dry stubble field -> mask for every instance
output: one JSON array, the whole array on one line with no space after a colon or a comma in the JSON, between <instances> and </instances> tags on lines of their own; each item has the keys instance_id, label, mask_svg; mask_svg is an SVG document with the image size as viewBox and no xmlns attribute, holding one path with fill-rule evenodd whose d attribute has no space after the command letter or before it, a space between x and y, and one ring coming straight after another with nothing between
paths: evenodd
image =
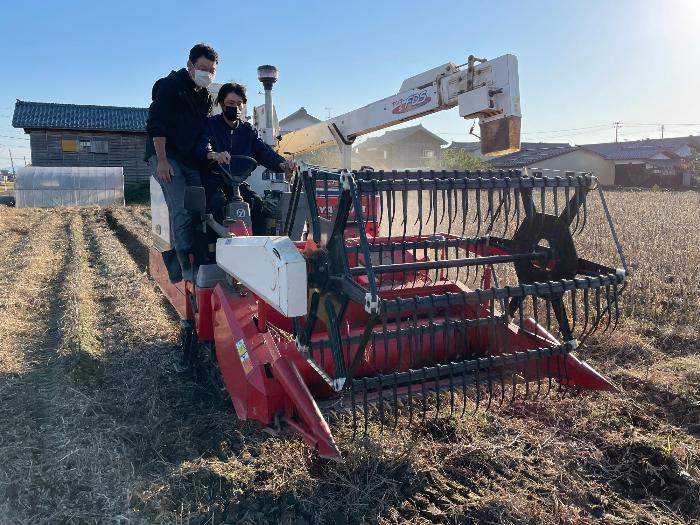
<instances>
[{"instance_id":1,"label":"dry stubble field","mask_svg":"<svg viewBox=\"0 0 700 525\"><path fill-rule=\"evenodd\" d=\"M258 432L253 424L238 422L231 408L216 401L209 390L178 373L177 318L147 274L148 208L25 210L0 207L0 492L0 523L405 523L699 523L700 514L700 193L610 192L607 197L634 274L624 300L625 322L611 338L592 342L585 357L620 386L618 394L568 393L560 399L524 402L438 425L416 426L371 440L349 443L344 428L337 428L346 462L333 465L315 457L295 438L274 438Z\"/></svg>"}]
</instances>

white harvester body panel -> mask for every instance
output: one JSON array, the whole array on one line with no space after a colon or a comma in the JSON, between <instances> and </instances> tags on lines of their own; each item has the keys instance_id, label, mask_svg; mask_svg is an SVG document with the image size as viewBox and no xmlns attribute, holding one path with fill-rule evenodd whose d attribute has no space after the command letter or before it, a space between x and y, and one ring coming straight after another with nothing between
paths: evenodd
<instances>
[{"instance_id":1,"label":"white harvester body panel","mask_svg":"<svg viewBox=\"0 0 700 525\"><path fill-rule=\"evenodd\" d=\"M164 251L170 249L171 245L171 237L169 217L169 212L161 186L154 177L150 177L151 217L152 234L157 246Z\"/></svg>"},{"instance_id":2,"label":"white harvester body panel","mask_svg":"<svg viewBox=\"0 0 700 525\"><path fill-rule=\"evenodd\" d=\"M306 261L288 236L248 236L218 239L216 249L216 260L219 267L239 281L254 293L287 317L301 316L307 314L307 270Z\"/></svg>"}]
</instances>

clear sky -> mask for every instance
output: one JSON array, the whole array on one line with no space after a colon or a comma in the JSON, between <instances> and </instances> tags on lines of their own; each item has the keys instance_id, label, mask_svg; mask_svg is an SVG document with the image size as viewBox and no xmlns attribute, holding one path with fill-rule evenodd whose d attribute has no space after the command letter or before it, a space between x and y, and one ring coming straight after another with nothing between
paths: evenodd
<instances>
[{"instance_id":1,"label":"clear sky","mask_svg":"<svg viewBox=\"0 0 700 525\"><path fill-rule=\"evenodd\" d=\"M508 52L518 56L524 141L601 142L614 140L613 122L621 121L620 140L660 136L660 124L666 124L665 136L700 134L700 0L649 0L429 1L425 0L324 2L319 1L215 2L84 1L56 2L25 0L2 3L4 68L0 80L0 167L9 166L9 147L21 163L30 156L26 135L10 126L15 100L134 106L148 106L154 80L185 65L189 48L202 40L218 50L221 60L216 82L236 80L249 86L249 105L263 103L255 67L269 62L280 69L280 79L273 93L281 118L303 106L317 117L336 115L396 93L403 79L446 62L464 63L469 53L489 59ZM469 124L453 109L422 119L424 125L449 141L469 141Z\"/></svg>"}]
</instances>

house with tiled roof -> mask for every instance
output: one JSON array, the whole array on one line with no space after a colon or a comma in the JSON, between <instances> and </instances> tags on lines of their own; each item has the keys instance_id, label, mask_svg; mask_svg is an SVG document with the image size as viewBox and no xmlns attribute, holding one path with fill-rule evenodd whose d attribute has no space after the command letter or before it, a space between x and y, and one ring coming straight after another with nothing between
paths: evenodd
<instances>
[{"instance_id":1,"label":"house with tiled roof","mask_svg":"<svg viewBox=\"0 0 700 525\"><path fill-rule=\"evenodd\" d=\"M615 183L619 185L638 186L650 186L655 184L665 187L673 187L686 186L690 185L691 175L689 161L694 148L700 148L700 137L689 136L658 139L649 139L611 143L589 144L580 146L583 149L596 153L610 162L613 166L615 174Z\"/></svg>"},{"instance_id":2,"label":"house with tiled roof","mask_svg":"<svg viewBox=\"0 0 700 525\"><path fill-rule=\"evenodd\" d=\"M614 165L599 154L585 149L567 144L557 145L542 144L538 143L530 144L523 143L520 151L495 158L488 162L495 168L508 169L526 169L533 174L560 176L564 176L578 172L591 172L597 177L602 185L609 186L615 184Z\"/></svg>"},{"instance_id":3,"label":"house with tiled roof","mask_svg":"<svg viewBox=\"0 0 700 525\"><path fill-rule=\"evenodd\" d=\"M462 142L454 141L444 149L458 149L464 151L470 155L482 160L489 160L494 158L494 157L481 154L481 141ZM569 143L556 143L534 142L521 142L521 149L544 148L552 148L569 146Z\"/></svg>"},{"instance_id":4,"label":"house with tiled roof","mask_svg":"<svg viewBox=\"0 0 700 525\"><path fill-rule=\"evenodd\" d=\"M23 101L17 99L12 122L14 127L23 129L30 139L32 165L42 167L123 167L125 182L148 181L147 166L143 159L147 137L146 130L147 108L67 104Z\"/></svg>"},{"instance_id":5,"label":"house with tiled roof","mask_svg":"<svg viewBox=\"0 0 700 525\"><path fill-rule=\"evenodd\" d=\"M420 124L418 125L388 131L379 136L369 138L363 142L353 147L353 154L357 162L377 168L390 169L406 169L439 166L441 147L447 144L446 141Z\"/></svg>"}]
</instances>

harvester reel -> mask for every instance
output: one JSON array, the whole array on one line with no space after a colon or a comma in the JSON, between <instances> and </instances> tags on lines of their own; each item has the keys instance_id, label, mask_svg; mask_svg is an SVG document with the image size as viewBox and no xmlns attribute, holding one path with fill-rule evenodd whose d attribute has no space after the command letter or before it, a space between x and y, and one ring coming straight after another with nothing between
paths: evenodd
<instances>
[{"instance_id":1,"label":"harvester reel","mask_svg":"<svg viewBox=\"0 0 700 525\"><path fill-rule=\"evenodd\" d=\"M523 384L527 395L568 387L610 389L613 385L571 354L578 346L573 329L577 327L587 333L601 324L602 316L617 313L618 286L624 281L624 272L579 259L571 231L580 232L588 221L587 193L598 185L590 174L551 178L521 176L520 172L356 172L351 175L311 168L302 174L311 212L310 236L320 248L309 256L309 314L296 326L298 347L326 385L323 406L350 409L355 427L361 425L367 433L369 419L377 419L381 427L395 425L400 414L425 413L428 398L437 404L436 414L448 405L452 414L459 399L464 414L468 396L491 407L491 399L499 395L501 402ZM318 213L317 203L324 200L314 190L339 187L334 213ZM495 268L512 263L519 282L514 285L498 284ZM511 239L490 235L496 229L515 229ZM465 286L480 273L483 285L474 289ZM346 229L351 222L358 236L349 238ZM507 303L504 313L497 306Z\"/></svg>"},{"instance_id":2,"label":"harvester reel","mask_svg":"<svg viewBox=\"0 0 700 525\"><path fill-rule=\"evenodd\" d=\"M518 252L546 252L547 256L543 259L535 260L519 260L514 263L519 282L524 283L546 282L574 278L578 271L578 258L572 235L566 223L558 217L547 214L537 213L525 217L512 239L514 246ZM541 244L546 240L546 246Z\"/></svg>"}]
</instances>

